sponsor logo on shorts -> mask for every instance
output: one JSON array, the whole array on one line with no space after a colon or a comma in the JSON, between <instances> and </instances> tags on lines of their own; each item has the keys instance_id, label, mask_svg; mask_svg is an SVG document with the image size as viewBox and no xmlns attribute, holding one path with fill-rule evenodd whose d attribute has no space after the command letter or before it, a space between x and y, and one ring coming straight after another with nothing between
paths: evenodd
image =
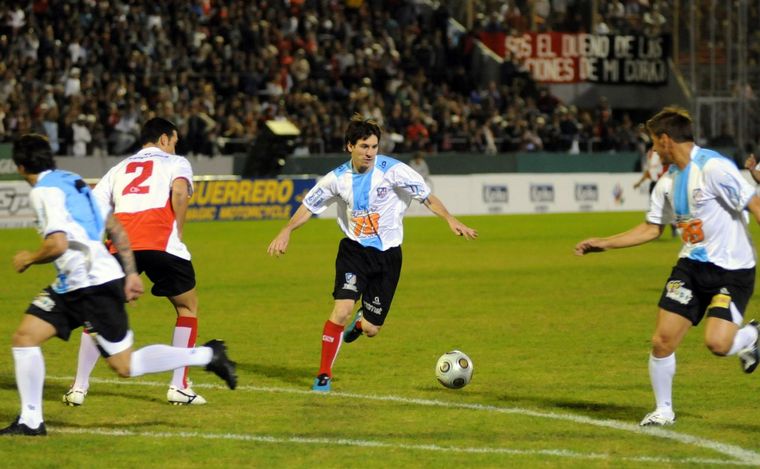
<instances>
[{"instance_id":1,"label":"sponsor logo on shorts","mask_svg":"<svg viewBox=\"0 0 760 469\"><path fill-rule=\"evenodd\" d=\"M46 292L41 292L31 303L38 308L44 311L49 312L55 307L55 303L53 299L48 295L50 294Z\"/></svg>"},{"instance_id":2,"label":"sponsor logo on shorts","mask_svg":"<svg viewBox=\"0 0 760 469\"><path fill-rule=\"evenodd\" d=\"M383 311L382 307L375 306L372 304L368 302L363 302L363 307L365 311L366 312L370 312L374 314L380 315Z\"/></svg>"},{"instance_id":3,"label":"sponsor logo on shorts","mask_svg":"<svg viewBox=\"0 0 760 469\"><path fill-rule=\"evenodd\" d=\"M693 292L689 289L684 287L684 282L677 280L672 280L667 283L666 288L666 297L684 305L687 305L693 297Z\"/></svg>"},{"instance_id":4,"label":"sponsor logo on shorts","mask_svg":"<svg viewBox=\"0 0 760 469\"><path fill-rule=\"evenodd\" d=\"M375 296L372 303L379 306L380 304L380 302L379 297Z\"/></svg>"},{"instance_id":5,"label":"sponsor logo on shorts","mask_svg":"<svg viewBox=\"0 0 760 469\"><path fill-rule=\"evenodd\" d=\"M351 273L346 273L345 276L345 282L342 287L343 290L347 290L351 291L358 292L358 290L356 286L357 279L355 274Z\"/></svg>"}]
</instances>

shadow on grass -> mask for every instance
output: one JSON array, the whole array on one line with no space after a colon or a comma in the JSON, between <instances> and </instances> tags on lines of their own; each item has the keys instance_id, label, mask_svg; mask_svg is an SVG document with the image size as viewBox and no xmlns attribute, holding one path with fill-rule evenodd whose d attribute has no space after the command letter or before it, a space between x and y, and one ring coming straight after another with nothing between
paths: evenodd
<instances>
[{"instance_id":1,"label":"shadow on grass","mask_svg":"<svg viewBox=\"0 0 760 469\"><path fill-rule=\"evenodd\" d=\"M96 383L91 386L92 398L97 399L104 399L108 397L121 398L143 402L166 403L166 388L155 388L145 393L139 394L134 386L127 385L123 388L119 388L118 383L115 391L112 386L100 386ZM46 380L44 387L44 402L55 401L60 402L61 398L69 389L71 383L63 383L59 381L52 381ZM0 377L0 390L17 391L14 375ZM124 392L119 391L124 388Z\"/></svg>"},{"instance_id":2,"label":"shadow on grass","mask_svg":"<svg viewBox=\"0 0 760 469\"><path fill-rule=\"evenodd\" d=\"M301 387L306 387L311 385L315 375L315 371L313 368L299 367L291 367L279 365L263 364L256 364L238 363L237 367L239 376L241 371L256 376L276 379L285 383Z\"/></svg>"}]
</instances>

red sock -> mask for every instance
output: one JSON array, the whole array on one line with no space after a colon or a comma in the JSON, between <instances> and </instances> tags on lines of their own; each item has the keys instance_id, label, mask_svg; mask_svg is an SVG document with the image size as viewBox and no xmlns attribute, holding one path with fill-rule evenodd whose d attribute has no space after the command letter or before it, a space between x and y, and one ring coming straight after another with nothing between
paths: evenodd
<instances>
[{"instance_id":1,"label":"red sock","mask_svg":"<svg viewBox=\"0 0 760 469\"><path fill-rule=\"evenodd\" d=\"M339 350L342 343L342 335L344 327L328 320L325 324L322 337L322 345L320 369L318 374L326 374L332 378L332 374L331 370Z\"/></svg>"},{"instance_id":2,"label":"red sock","mask_svg":"<svg viewBox=\"0 0 760 469\"><path fill-rule=\"evenodd\" d=\"M198 321L196 317L192 317L178 316L176 322L173 336L172 345L176 347L192 348L196 345ZM188 366L174 370L172 381L172 385L182 389L189 387L187 378L188 372Z\"/></svg>"}]
</instances>

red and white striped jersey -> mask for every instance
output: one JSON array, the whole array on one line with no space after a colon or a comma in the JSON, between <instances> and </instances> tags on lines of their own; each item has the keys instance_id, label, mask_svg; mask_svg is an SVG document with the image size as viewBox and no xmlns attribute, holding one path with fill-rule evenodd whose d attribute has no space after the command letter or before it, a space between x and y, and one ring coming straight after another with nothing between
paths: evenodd
<instances>
[{"instance_id":1,"label":"red and white striped jersey","mask_svg":"<svg viewBox=\"0 0 760 469\"><path fill-rule=\"evenodd\" d=\"M192 194L192 167L186 158L164 152L156 147L148 147L125 159L109 170L94 188L93 193L100 204L111 207L115 216L125 228L134 251L147 250L157 250L166 252L187 260L191 258L189 251L179 238L175 216L171 203L171 188L174 181L179 178L187 180L190 194Z\"/></svg>"}]
</instances>

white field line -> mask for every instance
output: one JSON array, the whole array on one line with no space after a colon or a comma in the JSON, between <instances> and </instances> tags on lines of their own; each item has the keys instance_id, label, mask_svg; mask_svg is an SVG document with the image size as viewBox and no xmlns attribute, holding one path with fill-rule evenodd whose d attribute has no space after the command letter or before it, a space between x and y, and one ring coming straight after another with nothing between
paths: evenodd
<instances>
[{"instance_id":1,"label":"white field line","mask_svg":"<svg viewBox=\"0 0 760 469\"><path fill-rule=\"evenodd\" d=\"M479 447L458 447L434 445L419 445L400 443L392 443L369 440L318 438L296 437L277 437L265 435L220 433L176 432L147 432L96 428L90 429L61 427L61 428L50 429L50 433L89 435L121 437L174 438L180 439L229 440L274 444L333 445L372 448L386 448L436 452L441 453L498 454L517 456L543 456L587 460L640 462L671 465L676 464L691 465L695 464L727 466L755 466L751 463L717 459L695 458L686 458L682 459L644 456L628 457L599 453L584 453L558 449L536 450L527 450L507 448Z\"/></svg>"},{"instance_id":2,"label":"white field line","mask_svg":"<svg viewBox=\"0 0 760 469\"><path fill-rule=\"evenodd\" d=\"M760 466L760 453L737 446L673 431L658 427L641 427L636 424L607 419L603 420L578 415L536 411L522 408L500 407L496 406L404 397L391 395L381 396L331 391L327 393L315 393L309 390L290 388L247 386L238 386L237 391L297 394L307 394L327 398L335 397L376 401L393 402L423 406L474 410L504 414L514 414L532 417L568 421L581 424L614 429L641 435L663 438L717 452L735 459L737 463ZM168 383L151 381L116 379L90 378L91 383L162 387L166 387ZM193 388L228 389L223 384L193 384ZM74 377L61 377L47 376L49 380L73 382ZM722 463L734 463L728 461Z\"/></svg>"}]
</instances>

